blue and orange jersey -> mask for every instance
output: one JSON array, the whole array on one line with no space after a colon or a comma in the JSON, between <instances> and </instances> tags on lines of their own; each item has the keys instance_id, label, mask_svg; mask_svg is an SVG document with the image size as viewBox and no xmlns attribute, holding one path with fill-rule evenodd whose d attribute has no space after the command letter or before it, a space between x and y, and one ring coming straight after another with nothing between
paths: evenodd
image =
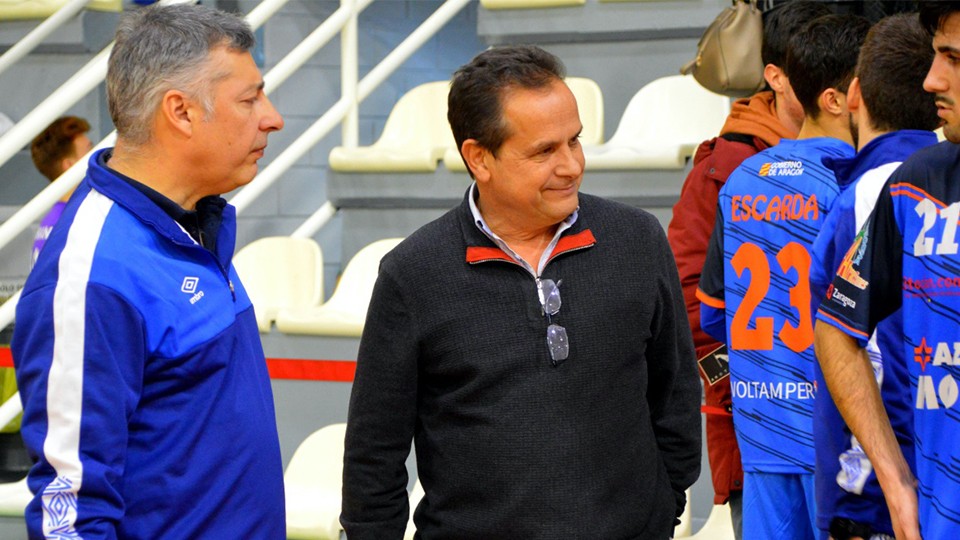
<instances>
[{"instance_id":1,"label":"blue and orange jersey","mask_svg":"<svg viewBox=\"0 0 960 540\"><path fill-rule=\"evenodd\" d=\"M960 219L960 151L955 144L943 143L914 153L890 178L879 196L876 207L858 235L859 244L846 253L845 263L830 287L816 317L861 340L866 340L881 321L900 308L903 330L900 344L905 363L909 366L913 415L921 533L926 538L952 538L960 536L960 415L958 384L960 373L960 260L957 230Z\"/></svg>"},{"instance_id":2,"label":"blue and orange jersey","mask_svg":"<svg viewBox=\"0 0 960 540\"><path fill-rule=\"evenodd\" d=\"M863 237L856 236L875 205L878 195L889 177L905 159L921 148L936 144L936 135L929 131L901 130L878 136L861 149L855 158L828 163L835 172L842 192L826 220L814 244L811 282L815 305L819 304L838 269L859 284L863 280L854 276L845 255L849 249L861 249ZM871 530L893 536L893 530L887 505L872 466L859 443L851 434L829 394L823 392L814 402L816 457L817 526L826 532L833 518L846 518L870 526ZM902 353L902 322L898 311L879 324L867 345L868 351L886 411L907 462L913 464L913 417L909 394L909 377ZM827 388L822 372L815 363L815 374L818 388Z\"/></svg>"},{"instance_id":3,"label":"blue and orange jersey","mask_svg":"<svg viewBox=\"0 0 960 540\"><path fill-rule=\"evenodd\" d=\"M731 175L720 194L717 219L697 293L703 304L702 328L728 344L735 427L745 472L788 473L812 473L814 469L814 447L812 431L813 402L817 391L813 375L813 320L810 295L811 245L840 191L832 171L821 163L825 157L851 157L855 152L849 144L829 137L785 141L748 159Z\"/></svg>"}]
</instances>

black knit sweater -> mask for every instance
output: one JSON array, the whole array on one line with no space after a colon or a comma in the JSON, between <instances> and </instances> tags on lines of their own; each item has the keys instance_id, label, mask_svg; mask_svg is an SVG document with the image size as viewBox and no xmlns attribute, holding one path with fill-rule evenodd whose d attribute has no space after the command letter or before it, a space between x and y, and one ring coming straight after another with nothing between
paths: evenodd
<instances>
[{"instance_id":1,"label":"black knit sweater","mask_svg":"<svg viewBox=\"0 0 960 540\"><path fill-rule=\"evenodd\" d=\"M467 202L419 230L384 258L363 333L349 412L345 454L342 523L350 540L402 539L407 513L405 458L415 440L418 470L426 495L414 515L420 539L664 539L672 533L672 524L683 503L683 491L698 478L700 466L700 388L692 342L674 260L661 227L650 213L581 193L579 219L564 238L541 277L561 281L562 309L552 320L568 329L570 358L554 368L546 344L547 319L542 315L534 277L520 266L491 256L497 247L475 227Z\"/></svg>"}]
</instances>

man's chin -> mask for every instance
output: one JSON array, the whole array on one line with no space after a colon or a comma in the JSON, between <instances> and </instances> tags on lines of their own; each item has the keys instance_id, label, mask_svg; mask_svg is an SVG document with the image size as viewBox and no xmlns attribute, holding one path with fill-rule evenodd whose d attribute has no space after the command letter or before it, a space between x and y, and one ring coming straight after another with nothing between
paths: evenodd
<instances>
[{"instance_id":1,"label":"man's chin","mask_svg":"<svg viewBox=\"0 0 960 540\"><path fill-rule=\"evenodd\" d=\"M956 144L960 144L960 125L945 124L943 127L943 133L945 138L950 142Z\"/></svg>"}]
</instances>

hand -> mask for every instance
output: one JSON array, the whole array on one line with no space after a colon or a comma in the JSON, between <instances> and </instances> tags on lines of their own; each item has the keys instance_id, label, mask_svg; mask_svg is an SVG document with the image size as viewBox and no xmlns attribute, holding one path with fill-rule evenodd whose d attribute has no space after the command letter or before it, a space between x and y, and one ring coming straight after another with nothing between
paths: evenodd
<instances>
[{"instance_id":1,"label":"hand","mask_svg":"<svg viewBox=\"0 0 960 540\"><path fill-rule=\"evenodd\" d=\"M898 483L893 489L884 491L892 521L895 538L899 540L922 540L919 532L918 511L918 503L916 487L916 481L911 478L909 482Z\"/></svg>"}]
</instances>

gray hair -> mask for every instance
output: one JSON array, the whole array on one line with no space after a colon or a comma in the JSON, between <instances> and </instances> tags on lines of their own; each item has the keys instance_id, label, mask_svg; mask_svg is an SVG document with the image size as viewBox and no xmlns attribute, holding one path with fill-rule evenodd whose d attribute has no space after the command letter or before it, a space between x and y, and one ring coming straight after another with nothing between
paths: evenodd
<instances>
[{"instance_id":1,"label":"gray hair","mask_svg":"<svg viewBox=\"0 0 960 540\"><path fill-rule=\"evenodd\" d=\"M172 89L180 90L200 102L209 116L213 108L211 86L219 79L225 77L226 73L207 73L210 50L221 46L241 52L250 50L254 44L254 35L248 24L239 16L209 8L191 4L155 5L127 12L118 25L115 44L110 56L106 80L108 109L119 136L129 144L135 146L145 144L151 137L151 121L162 95Z\"/></svg>"}]
</instances>

